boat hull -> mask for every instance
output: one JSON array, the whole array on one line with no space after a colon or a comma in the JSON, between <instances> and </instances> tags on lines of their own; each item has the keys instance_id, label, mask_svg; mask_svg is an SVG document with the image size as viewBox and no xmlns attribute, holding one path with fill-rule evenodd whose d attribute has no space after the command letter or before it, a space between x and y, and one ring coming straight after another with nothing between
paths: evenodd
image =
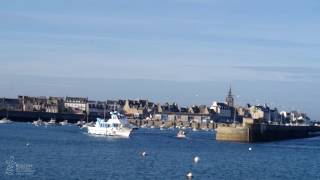
<instances>
[{"instance_id":1,"label":"boat hull","mask_svg":"<svg viewBox=\"0 0 320 180\"><path fill-rule=\"evenodd\" d=\"M8 124L12 123L12 121L6 118L4 118L0 120L0 124Z\"/></svg>"},{"instance_id":2,"label":"boat hull","mask_svg":"<svg viewBox=\"0 0 320 180\"><path fill-rule=\"evenodd\" d=\"M186 135L177 135L177 138L181 139L186 138Z\"/></svg>"},{"instance_id":3,"label":"boat hull","mask_svg":"<svg viewBox=\"0 0 320 180\"><path fill-rule=\"evenodd\" d=\"M1 119L0 124L9 124L13 122L9 120L2 121Z\"/></svg>"},{"instance_id":4,"label":"boat hull","mask_svg":"<svg viewBox=\"0 0 320 180\"><path fill-rule=\"evenodd\" d=\"M88 133L91 134L97 135L110 136L129 137L132 130L128 128L113 128L97 127L88 127Z\"/></svg>"}]
</instances>

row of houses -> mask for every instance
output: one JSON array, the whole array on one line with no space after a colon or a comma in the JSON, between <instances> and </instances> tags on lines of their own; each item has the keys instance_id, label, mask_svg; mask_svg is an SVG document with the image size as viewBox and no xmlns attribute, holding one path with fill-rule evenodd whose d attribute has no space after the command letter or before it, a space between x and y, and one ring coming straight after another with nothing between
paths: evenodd
<instances>
[{"instance_id":1,"label":"row of houses","mask_svg":"<svg viewBox=\"0 0 320 180\"><path fill-rule=\"evenodd\" d=\"M300 113L296 111L290 112L279 112L275 107L273 109L266 105L255 105L251 106L249 103L246 107L239 106L235 106L234 101L234 97L230 88L227 96L225 102L218 102L214 101L210 106L205 105L181 106L174 102L172 103L157 104L146 100L117 100L93 101L83 97L48 97L42 96L38 97L24 96L18 96L18 99L2 98L0 102L0 109L14 110L19 111L33 111L55 113L62 113L89 114L98 116L102 116L111 111L117 111L122 113L131 118L149 119L162 121L205 122L211 121L227 123L238 122L242 122L242 118L251 118L259 122L282 124L286 123L295 124L309 123L310 119L305 113Z\"/></svg>"},{"instance_id":2,"label":"row of houses","mask_svg":"<svg viewBox=\"0 0 320 180\"><path fill-rule=\"evenodd\" d=\"M296 111L288 112L283 111L279 112L277 108L270 108L267 104L261 105L253 105L247 104L247 107L239 106L235 106L234 99L231 88L230 88L227 96L225 102L218 102L214 101L210 107L204 105L198 106L194 106L187 108L182 107L180 108L175 104L171 105L167 105L167 107L175 107L173 108L166 109L163 111L159 111L155 113L154 119L164 120L179 121L186 121L207 122L208 120L216 122L228 123L239 122L241 123L244 118L251 118L256 122L272 124L310 124L310 118L304 113L300 113ZM178 111L175 110L178 109Z\"/></svg>"},{"instance_id":3,"label":"row of houses","mask_svg":"<svg viewBox=\"0 0 320 180\"><path fill-rule=\"evenodd\" d=\"M34 112L40 112L57 113L68 112L79 113L83 113L86 111L87 107L87 102L88 102L87 98L79 98L65 97L67 98L59 97L50 97L40 96L36 97L28 96L18 96L18 98L17 99L13 98L1 98L0 105L0 109L3 110L17 111Z\"/></svg>"}]
</instances>

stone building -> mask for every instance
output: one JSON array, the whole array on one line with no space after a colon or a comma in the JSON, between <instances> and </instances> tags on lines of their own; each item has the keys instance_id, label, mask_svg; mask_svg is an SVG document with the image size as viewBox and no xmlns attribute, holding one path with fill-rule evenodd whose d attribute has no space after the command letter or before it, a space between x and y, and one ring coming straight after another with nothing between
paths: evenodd
<instances>
[{"instance_id":1,"label":"stone building","mask_svg":"<svg viewBox=\"0 0 320 180\"><path fill-rule=\"evenodd\" d=\"M228 93L228 96L226 98L226 105L230 107L234 107L235 103L234 105L234 95L233 97L231 86Z\"/></svg>"},{"instance_id":2,"label":"stone building","mask_svg":"<svg viewBox=\"0 0 320 180\"><path fill-rule=\"evenodd\" d=\"M19 99L7 98L3 98L1 99L0 100L0 110L18 111L22 110L21 109L20 106Z\"/></svg>"},{"instance_id":3,"label":"stone building","mask_svg":"<svg viewBox=\"0 0 320 180\"><path fill-rule=\"evenodd\" d=\"M302 125L308 125L310 123L310 119L307 115L306 113L301 113L297 111L293 111L289 113L290 122L291 124Z\"/></svg>"},{"instance_id":4,"label":"stone building","mask_svg":"<svg viewBox=\"0 0 320 180\"><path fill-rule=\"evenodd\" d=\"M44 96L35 97L25 96L18 96L19 101L22 111L31 111L46 112L46 110L47 98Z\"/></svg>"},{"instance_id":5,"label":"stone building","mask_svg":"<svg viewBox=\"0 0 320 180\"><path fill-rule=\"evenodd\" d=\"M41 96L37 97L34 97L33 106L33 111L44 112L46 111L47 99L45 96Z\"/></svg>"},{"instance_id":6,"label":"stone building","mask_svg":"<svg viewBox=\"0 0 320 180\"><path fill-rule=\"evenodd\" d=\"M46 108L46 112L51 113L60 113L64 111L64 98L60 97L49 97L47 101Z\"/></svg>"},{"instance_id":7,"label":"stone building","mask_svg":"<svg viewBox=\"0 0 320 180\"><path fill-rule=\"evenodd\" d=\"M106 103L106 109L109 111L119 111L117 112L121 111L121 105L119 101L115 100L107 100Z\"/></svg>"},{"instance_id":8,"label":"stone building","mask_svg":"<svg viewBox=\"0 0 320 180\"><path fill-rule=\"evenodd\" d=\"M87 109L88 108L86 111L87 112L91 115L99 116L101 117L105 116L104 113L107 114L109 111L108 112L106 102L100 101L88 101Z\"/></svg>"},{"instance_id":9,"label":"stone building","mask_svg":"<svg viewBox=\"0 0 320 180\"><path fill-rule=\"evenodd\" d=\"M253 106L249 107L249 110L252 118L258 120L262 121L263 122L270 122L268 123L275 122L279 122L280 120L280 115L277 109L272 109L266 105L263 106L259 105L257 106Z\"/></svg>"},{"instance_id":10,"label":"stone building","mask_svg":"<svg viewBox=\"0 0 320 180\"><path fill-rule=\"evenodd\" d=\"M139 117L140 113L139 115L138 109L139 105L138 107L138 102L136 101L130 100L126 100L124 105L122 109L126 116L133 117Z\"/></svg>"},{"instance_id":11,"label":"stone building","mask_svg":"<svg viewBox=\"0 0 320 180\"><path fill-rule=\"evenodd\" d=\"M225 103L221 103L214 101L211 106L210 109L214 111L214 113L218 115L219 117L224 118L231 119L232 117L232 112L233 108L229 106Z\"/></svg>"},{"instance_id":12,"label":"stone building","mask_svg":"<svg viewBox=\"0 0 320 180\"><path fill-rule=\"evenodd\" d=\"M33 111L33 99L31 97L27 96L18 96L20 107L22 110L23 111Z\"/></svg>"},{"instance_id":13,"label":"stone building","mask_svg":"<svg viewBox=\"0 0 320 180\"><path fill-rule=\"evenodd\" d=\"M173 121L186 123L197 122L201 122L210 120L210 114L189 113L175 112L162 112L160 113L156 113L154 116L156 120L167 121Z\"/></svg>"},{"instance_id":14,"label":"stone building","mask_svg":"<svg viewBox=\"0 0 320 180\"><path fill-rule=\"evenodd\" d=\"M70 110L76 113L85 113L88 107L87 108L88 104L88 98L78 97L66 97L64 104L65 108L67 108L70 112Z\"/></svg>"}]
</instances>

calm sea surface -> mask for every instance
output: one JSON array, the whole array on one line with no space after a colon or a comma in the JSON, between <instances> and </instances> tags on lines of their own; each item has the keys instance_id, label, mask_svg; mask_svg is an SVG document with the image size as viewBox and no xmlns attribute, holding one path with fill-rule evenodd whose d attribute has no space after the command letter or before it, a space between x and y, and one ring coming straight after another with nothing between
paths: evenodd
<instances>
[{"instance_id":1,"label":"calm sea surface","mask_svg":"<svg viewBox=\"0 0 320 180\"><path fill-rule=\"evenodd\" d=\"M320 179L320 137L313 138L267 143L253 144L220 142L214 141L214 132L188 132L188 139L179 139L175 137L177 130L141 129L134 131L130 139L111 138L90 136L84 131L75 126L45 126L36 127L31 124L23 123L15 123L11 124L0 124L0 179L93 179L106 179L115 180L119 179L130 180L157 179L161 180L172 179L185 179L186 172L193 171L194 180L215 179L259 179L263 180L286 179L307 180ZM193 156L200 156L199 164L193 164ZM149 156L143 157L139 154L145 150ZM251 147L251 151L247 150Z\"/></svg>"}]
</instances>

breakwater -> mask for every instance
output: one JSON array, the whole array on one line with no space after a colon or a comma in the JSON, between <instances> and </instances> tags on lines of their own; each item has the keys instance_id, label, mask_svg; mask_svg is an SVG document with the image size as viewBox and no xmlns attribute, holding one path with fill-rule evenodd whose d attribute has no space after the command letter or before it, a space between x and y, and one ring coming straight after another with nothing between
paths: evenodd
<instances>
[{"instance_id":1,"label":"breakwater","mask_svg":"<svg viewBox=\"0 0 320 180\"><path fill-rule=\"evenodd\" d=\"M57 113L37 112L32 112L14 111L0 111L0 119L8 116L9 119L16 122L32 122L40 118L45 121L49 121L52 118L56 119L58 123L59 122L66 120L68 120L69 123L77 123L77 121L81 121L81 120L85 121L87 117L86 116L85 114L81 114L61 113ZM95 120L95 117L91 116L89 116L89 119L90 121Z\"/></svg>"},{"instance_id":2,"label":"breakwater","mask_svg":"<svg viewBox=\"0 0 320 180\"><path fill-rule=\"evenodd\" d=\"M216 140L228 141L251 142L257 142L274 141L290 139L305 138L320 135L320 127L314 126L291 126L279 125L257 124L252 124L244 126L224 126L216 128Z\"/></svg>"}]
</instances>

